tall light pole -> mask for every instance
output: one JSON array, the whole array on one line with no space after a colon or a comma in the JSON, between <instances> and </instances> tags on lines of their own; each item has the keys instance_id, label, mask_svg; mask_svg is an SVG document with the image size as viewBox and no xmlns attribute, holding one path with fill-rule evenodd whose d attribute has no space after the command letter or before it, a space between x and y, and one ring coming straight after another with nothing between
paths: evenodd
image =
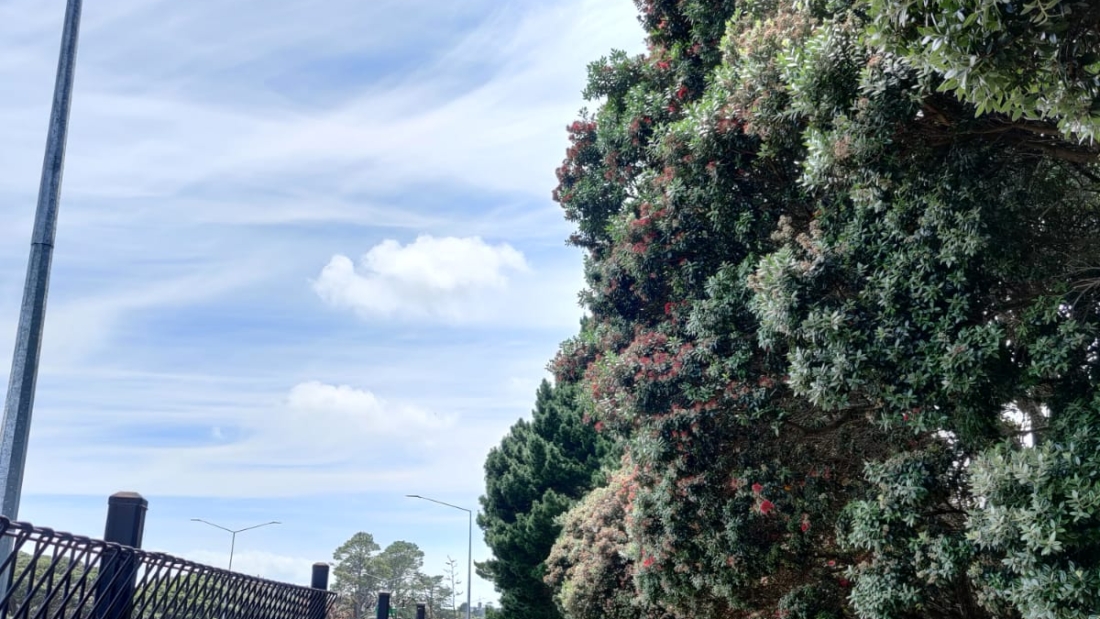
<instances>
[{"instance_id":1,"label":"tall light pole","mask_svg":"<svg viewBox=\"0 0 1100 619\"><path fill-rule=\"evenodd\" d=\"M405 497L419 499L428 501L456 509L464 511L468 514L468 563L467 586L467 606L466 619L470 619L472 610L471 600L472 574L472 510L441 501L418 495L410 494Z\"/></svg>"},{"instance_id":2,"label":"tall light pole","mask_svg":"<svg viewBox=\"0 0 1100 619\"><path fill-rule=\"evenodd\" d=\"M238 533L253 529L271 525L277 525L282 523L278 521L273 521L255 525L237 530L230 529L203 519L196 518L192 518L191 521L200 522L227 532L231 533L231 548L228 569L232 570L233 557L235 548L235 538Z\"/></svg>"},{"instance_id":3,"label":"tall light pole","mask_svg":"<svg viewBox=\"0 0 1100 619\"><path fill-rule=\"evenodd\" d=\"M65 16L51 112L22 303L0 435L0 514L14 520L18 515L41 349L49 278L51 268L75 68L75 61L82 4L82 0L68 0ZM10 543L4 542L0 546L10 553Z\"/></svg>"}]
</instances>

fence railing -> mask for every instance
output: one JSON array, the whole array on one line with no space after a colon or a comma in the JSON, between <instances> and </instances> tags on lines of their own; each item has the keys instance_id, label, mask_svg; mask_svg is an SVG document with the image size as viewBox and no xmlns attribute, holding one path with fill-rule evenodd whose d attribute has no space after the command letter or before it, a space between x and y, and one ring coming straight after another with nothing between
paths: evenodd
<instances>
[{"instance_id":1,"label":"fence railing","mask_svg":"<svg viewBox=\"0 0 1100 619\"><path fill-rule=\"evenodd\" d=\"M246 575L185 560L167 554L147 551L117 543L59 532L0 517L0 548L11 544L12 550L0 565L0 619L325 619L335 600L335 594L323 589L327 576L327 564L315 566L314 585L318 586L317 567L325 567L321 588L298 586Z\"/></svg>"}]
</instances>

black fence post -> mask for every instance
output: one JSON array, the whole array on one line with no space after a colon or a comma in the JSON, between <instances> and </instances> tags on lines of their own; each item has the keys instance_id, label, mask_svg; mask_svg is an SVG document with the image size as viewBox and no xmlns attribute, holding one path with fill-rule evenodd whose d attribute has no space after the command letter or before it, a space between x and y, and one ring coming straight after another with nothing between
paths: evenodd
<instances>
[{"instance_id":1,"label":"black fence post","mask_svg":"<svg viewBox=\"0 0 1100 619\"><path fill-rule=\"evenodd\" d=\"M329 564L322 562L313 563L311 579L312 597L310 602L309 619L325 619L327 612L328 597L327 592L328 588L329 568Z\"/></svg>"},{"instance_id":2,"label":"black fence post","mask_svg":"<svg viewBox=\"0 0 1100 619\"><path fill-rule=\"evenodd\" d=\"M311 588L328 591L329 566L326 562L318 562L313 564L312 569Z\"/></svg>"},{"instance_id":3,"label":"black fence post","mask_svg":"<svg viewBox=\"0 0 1100 619\"><path fill-rule=\"evenodd\" d=\"M426 604L422 603L416 604L416 619L426 619Z\"/></svg>"},{"instance_id":4,"label":"black fence post","mask_svg":"<svg viewBox=\"0 0 1100 619\"><path fill-rule=\"evenodd\" d=\"M390 613L390 599L391 593L387 592L379 592L377 598L377 604L376 606L377 610L376 619L389 619Z\"/></svg>"},{"instance_id":5,"label":"black fence post","mask_svg":"<svg viewBox=\"0 0 1100 619\"><path fill-rule=\"evenodd\" d=\"M100 573L96 585L95 616L99 619L130 619L138 568L136 557L129 549L141 547L145 520L148 503L140 494L133 492L119 492L109 498L104 540L109 543L100 556Z\"/></svg>"}]
</instances>

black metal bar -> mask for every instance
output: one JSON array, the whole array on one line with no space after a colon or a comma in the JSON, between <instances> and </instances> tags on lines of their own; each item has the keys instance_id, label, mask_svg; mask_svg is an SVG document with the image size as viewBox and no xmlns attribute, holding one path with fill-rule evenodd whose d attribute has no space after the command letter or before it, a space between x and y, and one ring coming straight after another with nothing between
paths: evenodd
<instances>
[{"instance_id":1,"label":"black metal bar","mask_svg":"<svg viewBox=\"0 0 1100 619\"><path fill-rule=\"evenodd\" d=\"M67 541L69 566L64 577L65 586L57 610L48 616L48 619L60 619L74 597L79 591L83 591L89 575L89 567L92 548L80 539L70 536ZM71 581L79 565L83 565L83 570L79 576L76 585ZM80 584L80 589L75 586Z\"/></svg>"},{"instance_id":2,"label":"black metal bar","mask_svg":"<svg viewBox=\"0 0 1100 619\"><path fill-rule=\"evenodd\" d=\"M237 587L233 587L232 606L229 613L227 613L227 619L245 619L248 604L254 599L256 590L263 584L251 579L247 580L242 577L237 583ZM240 576L234 573L235 578Z\"/></svg>"},{"instance_id":3,"label":"black metal bar","mask_svg":"<svg viewBox=\"0 0 1100 619\"><path fill-rule=\"evenodd\" d=\"M170 615L169 619L179 617L184 619L192 617L199 616L197 610L201 608L213 598L218 587L217 570L202 565L198 572L202 577L196 577L194 573L188 574L194 577L184 580L185 586L183 592L186 596L180 614Z\"/></svg>"},{"instance_id":4,"label":"black metal bar","mask_svg":"<svg viewBox=\"0 0 1100 619\"><path fill-rule=\"evenodd\" d=\"M84 541L89 551L89 559L85 566L85 570L81 577L78 600L76 608L78 613L82 613L92 596L95 590L95 582L99 576L97 572L94 578L92 572L93 566L98 564L102 549L100 545L87 538L75 538ZM94 553L94 560L90 557Z\"/></svg>"},{"instance_id":5,"label":"black metal bar","mask_svg":"<svg viewBox=\"0 0 1100 619\"><path fill-rule=\"evenodd\" d=\"M88 584L92 576L92 565L98 561L98 554L90 539L83 537L71 536L71 546L70 559L74 564L73 569L74 573L77 565L81 565L83 569L77 579L76 583L70 583L63 597L58 610L49 619L60 619L64 617L80 617L89 597ZM69 615L64 614L75 599L76 603Z\"/></svg>"},{"instance_id":6,"label":"black metal bar","mask_svg":"<svg viewBox=\"0 0 1100 619\"><path fill-rule=\"evenodd\" d=\"M168 618L176 616L177 611L181 606L181 601L186 601L190 596L185 596L185 592L189 592L194 585L199 576L191 572L185 572L168 570L162 595L157 596L156 602L149 611L149 616ZM166 557L163 562L167 565L171 557ZM141 616L148 616L142 611Z\"/></svg>"},{"instance_id":7,"label":"black metal bar","mask_svg":"<svg viewBox=\"0 0 1100 619\"><path fill-rule=\"evenodd\" d=\"M144 566L145 571L141 581L140 589L135 590L133 601L133 612L135 616L142 617L151 604L157 601L159 592L163 591L168 584L171 571L164 560L162 555L152 555Z\"/></svg>"},{"instance_id":8,"label":"black metal bar","mask_svg":"<svg viewBox=\"0 0 1100 619\"><path fill-rule=\"evenodd\" d=\"M270 616L275 613L278 606L278 592L272 590L268 583L264 582L257 582L255 587L252 591L247 602L242 609L239 619L262 619Z\"/></svg>"},{"instance_id":9,"label":"black metal bar","mask_svg":"<svg viewBox=\"0 0 1100 619\"><path fill-rule=\"evenodd\" d=\"M310 600L310 609L308 615L308 619L325 619L328 610L327 605L328 596L326 594L328 588L329 570L329 564L322 562L313 563L311 578L311 587L314 591Z\"/></svg>"},{"instance_id":10,"label":"black metal bar","mask_svg":"<svg viewBox=\"0 0 1100 619\"><path fill-rule=\"evenodd\" d=\"M64 542L65 534L59 534L59 543L52 547L52 558L42 578L31 588L29 582L27 596L31 604L26 611L36 619L40 619L49 614L49 605L58 592L58 588L54 586L54 576L60 571L58 567L64 557ZM35 609L33 601L41 589L42 595L41 606ZM59 576L64 579L69 570L65 570ZM35 568L37 572L37 562Z\"/></svg>"},{"instance_id":11,"label":"black metal bar","mask_svg":"<svg viewBox=\"0 0 1100 619\"><path fill-rule=\"evenodd\" d=\"M212 606L218 614L212 616L216 619L224 619L224 609L228 606L228 602L232 597L232 587L230 587L232 577L232 573L227 573L230 575L223 580L219 579L218 585L216 589L217 596Z\"/></svg>"},{"instance_id":12,"label":"black metal bar","mask_svg":"<svg viewBox=\"0 0 1100 619\"><path fill-rule=\"evenodd\" d=\"M0 562L0 572L10 575L9 585L0 596L0 619L115 619L121 616L130 619L325 619L337 596L323 588L292 585L215 568L116 542L91 539L0 518L0 540L8 543L13 551ZM141 544L140 519L145 509L131 511L130 527L108 527L108 536L118 540L120 531L128 532L128 541ZM311 584L327 586L327 564L314 565ZM389 594L382 600L388 617Z\"/></svg>"},{"instance_id":13,"label":"black metal bar","mask_svg":"<svg viewBox=\"0 0 1100 619\"><path fill-rule=\"evenodd\" d=\"M47 548L45 545L36 543L34 552L32 554L27 566L15 581L9 591L9 595L14 591L24 588L27 592L25 599L23 601L11 615L23 619L27 617L29 607L32 601L33 594L36 589L34 586L34 574L36 570L38 560ZM17 558L17 552L12 552L12 557ZM27 581L24 587L24 578ZM53 531L43 530L51 533Z\"/></svg>"},{"instance_id":14,"label":"black metal bar","mask_svg":"<svg viewBox=\"0 0 1100 619\"><path fill-rule=\"evenodd\" d=\"M109 497L104 541L118 545L109 547L102 557L100 565L101 577L111 577L111 585L101 584L96 595L106 597L112 601L102 608L102 612L96 619L130 619L138 571L140 564L130 551L140 549L142 544L144 524L148 503L140 494L132 492L120 492ZM120 572L116 575L110 573L115 570Z\"/></svg>"},{"instance_id":15,"label":"black metal bar","mask_svg":"<svg viewBox=\"0 0 1100 619\"><path fill-rule=\"evenodd\" d=\"M124 619L128 619L128 610L132 593L134 573L137 565L137 557L134 551L113 543L107 543L100 557L100 572L96 584L96 600L91 613L98 619L114 619L125 611L127 615Z\"/></svg>"},{"instance_id":16,"label":"black metal bar","mask_svg":"<svg viewBox=\"0 0 1100 619\"><path fill-rule=\"evenodd\" d=\"M58 564L63 555L61 554L63 546L57 545L52 548L52 559L49 568L44 576L44 583L40 581L39 586L45 585L44 596L42 603L42 607L35 612L36 619L41 619L43 611L48 614L49 603L56 594L56 589L53 584L55 574L58 570Z\"/></svg>"},{"instance_id":17,"label":"black metal bar","mask_svg":"<svg viewBox=\"0 0 1100 619\"><path fill-rule=\"evenodd\" d=\"M311 582L311 588L321 590L328 590L329 572L329 565L324 562L317 562L312 565Z\"/></svg>"},{"instance_id":18,"label":"black metal bar","mask_svg":"<svg viewBox=\"0 0 1100 619\"><path fill-rule=\"evenodd\" d=\"M376 613L376 619L389 619L390 611L390 600L391 594L388 592L380 592L377 594Z\"/></svg>"}]
</instances>

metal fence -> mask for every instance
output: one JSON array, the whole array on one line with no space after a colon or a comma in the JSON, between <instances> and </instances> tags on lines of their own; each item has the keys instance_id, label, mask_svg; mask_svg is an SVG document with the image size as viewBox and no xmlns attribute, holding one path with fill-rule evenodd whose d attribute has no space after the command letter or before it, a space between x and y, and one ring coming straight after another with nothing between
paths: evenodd
<instances>
[{"instance_id":1,"label":"metal fence","mask_svg":"<svg viewBox=\"0 0 1100 619\"><path fill-rule=\"evenodd\" d=\"M115 543L54 531L0 517L0 541L13 545L13 550L0 565L0 619L324 619L335 601L335 594L323 589L292 585L245 575L188 561L166 554L147 551Z\"/></svg>"}]
</instances>

